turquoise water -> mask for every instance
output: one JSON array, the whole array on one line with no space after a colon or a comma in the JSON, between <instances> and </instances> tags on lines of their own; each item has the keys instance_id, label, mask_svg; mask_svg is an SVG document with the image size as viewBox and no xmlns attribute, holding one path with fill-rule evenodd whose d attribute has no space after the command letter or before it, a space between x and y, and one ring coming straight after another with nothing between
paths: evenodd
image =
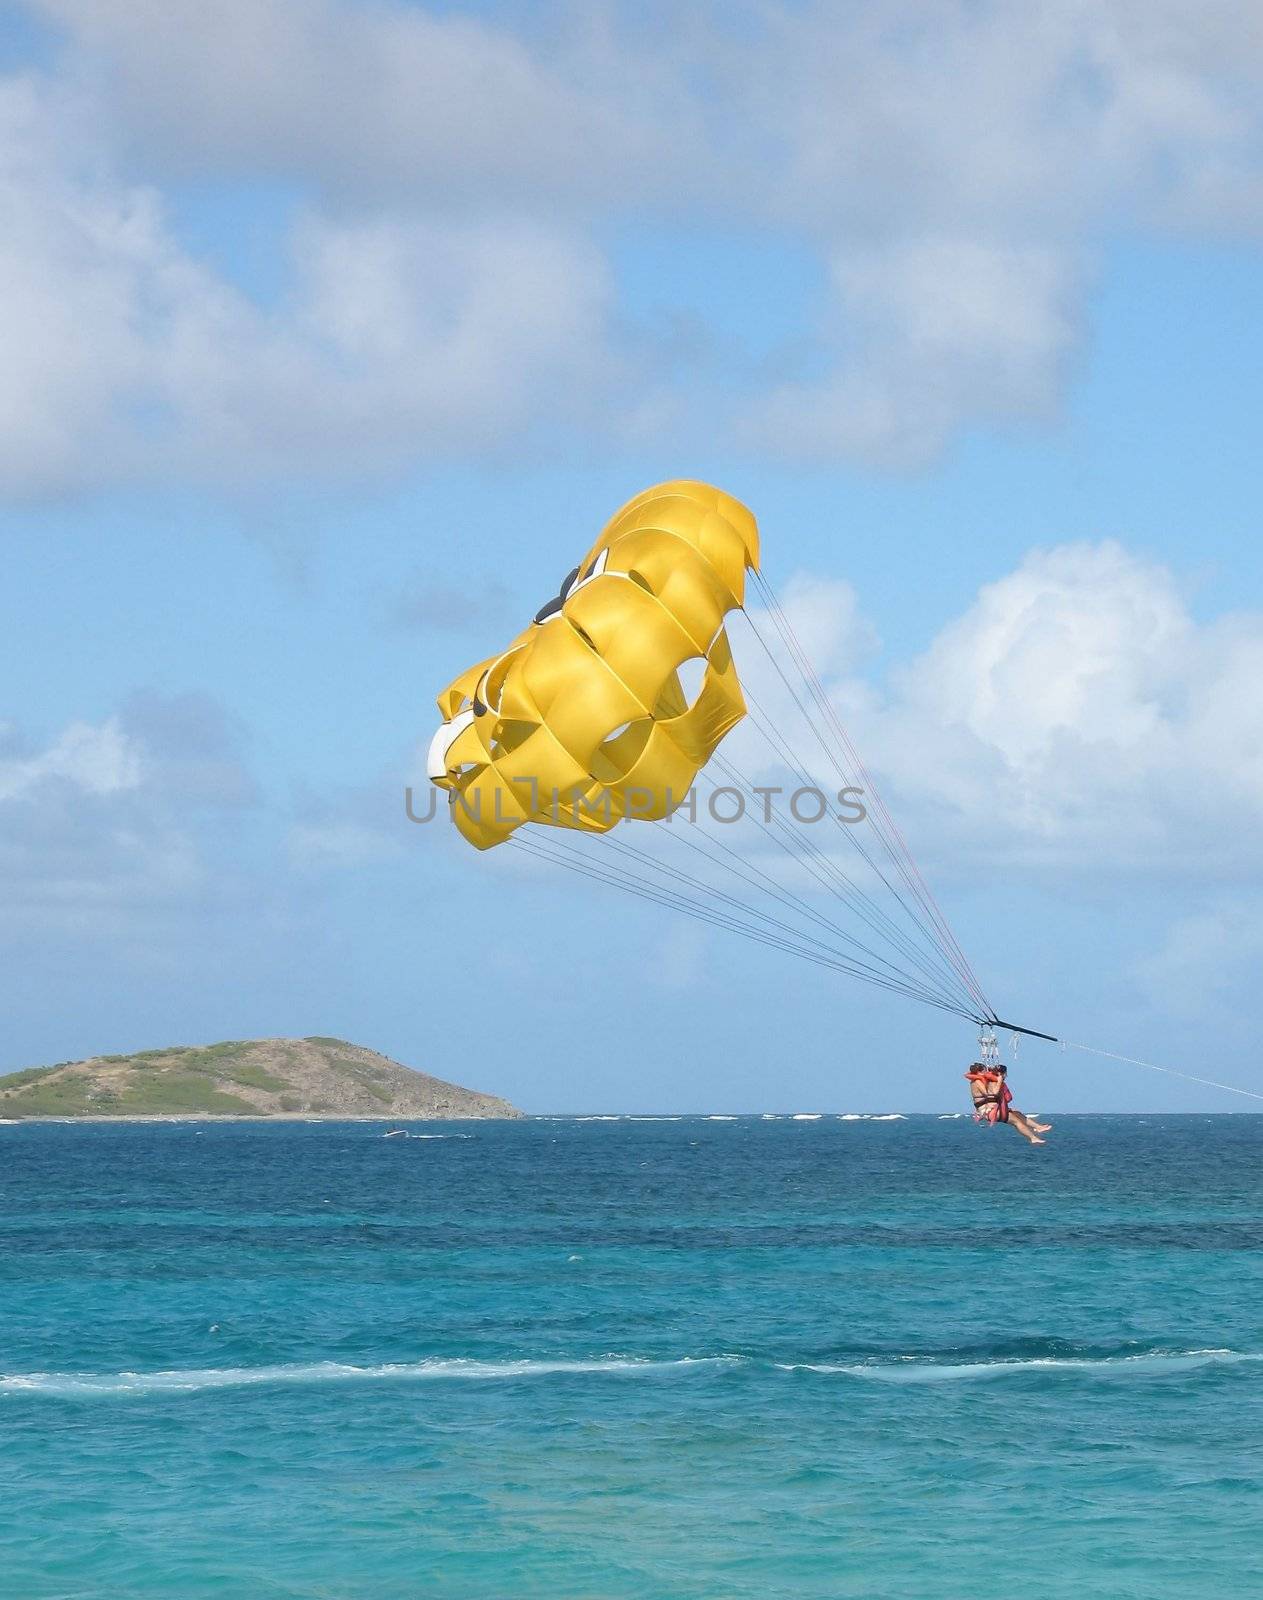
<instances>
[{"instance_id":1,"label":"turquoise water","mask_svg":"<svg viewBox=\"0 0 1263 1600\"><path fill-rule=\"evenodd\" d=\"M368 1124L0 1127L0 1591L6 1600L241 1599L366 1600L541 1596L596 1600L742 1600L746 1597L1189 1597L1263 1594L1263 1118L1063 1118L1044 1151L962 1121L635 1120L413 1126L406 1140Z\"/></svg>"}]
</instances>

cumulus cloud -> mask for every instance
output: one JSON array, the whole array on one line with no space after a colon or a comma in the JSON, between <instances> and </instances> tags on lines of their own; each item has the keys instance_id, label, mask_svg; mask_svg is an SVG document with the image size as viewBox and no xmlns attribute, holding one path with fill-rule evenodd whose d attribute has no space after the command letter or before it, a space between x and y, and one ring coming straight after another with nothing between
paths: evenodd
<instances>
[{"instance_id":1,"label":"cumulus cloud","mask_svg":"<svg viewBox=\"0 0 1263 1600\"><path fill-rule=\"evenodd\" d=\"M851 329L849 357L826 382L782 384L752 405L744 427L747 437L822 459L855 456L888 466L916 466L938 453L963 418L1000 424L1049 418L1056 413L1064 365L1078 343L1080 290L1073 261L1045 246L993 244L966 237L942 235L834 252L833 284Z\"/></svg>"},{"instance_id":2,"label":"cumulus cloud","mask_svg":"<svg viewBox=\"0 0 1263 1600\"><path fill-rule=\"evenodd\" d=\"M797 646L816 673L828 680L831 694L845 706L844 715L854 709L855 691L865 683L862 673L879 645L876 630L861 611L858 594L848 581L798 573L791 577L778 597L780 612L796 644L790 645L753 587L748 594L745 614L731 615L728 630L750 715L724 740L723 758L747 781L780 781L786 774L785 755L788 749L804 773L828 789L836 788L836 776L803 714L812 707L811 697L792 651ZM868 705L867 691L863 689L860 704ZM778 731L769 737L768 727Z\"/></svg>"},{"instance_id":3,"label":"cumulus cloud","mask_svg":"<svg viewBox=\"0 0 1263 1600\"><path fill-rule=\"evenodd\" d=\"M106 795L138 787L142 764L139 745L126 735L115 717L98 726L73 722L47 748L26 752L19 747L16 727L10 724L0 725L0 803L19 799L46 784L61 781L89 794Z\"/></svg>"},{"instance_id":4,"label":"cumulus cloud","mask_svg":"<svg viewBox=\"0 0 1263 1600\"><path fill-rule=\"evenodd\" d=\"M8 80L1 103L0 333L7 350L0 483L33 490L179 469L217 478L302 471L386 472L437 456L495 451L559 420L612 438L680 436L681 421L783 454L904 466L923 463L969 424L1029 423L1052 415L1089 324L1090 288L1100 250L1120 232L1204 231L1258 242L1263 224L1263 33L1235 0L1053 0L1040 6L913 0L712 7L649 25L633 6L469 14L388 0L229 0L213 7L114 0L28 0L61 41L52 76ZM812 251L828 286L804 356L781 353L770 393L756 364L735 351L722 386L697 350L651 351L618 297L617 241L647 228L688 241L708 235L739 259L742 229ZM264 183L308 202L289 227L293 266L279 305L260 304L179 243L162 185Z\"/></svg>"},{"instance_id":5,"label":"cumulus cloud","mask_svg":"<svg viewBox=\"0 0 1263 1600\"><path fill-rule=\"evenodd\" d=\"M230 721L213 701L198 695L166 697L150 693L133 697L118 713L98 723L74 722L41 746L9 723L0 731L0 937L19 937L41 927L101 936L123 918L202 908L228 891L234 874L215 861L208 836L216 820L255 800L254 784L240 761L239 739Z\"/></svg>"},{"instance_id":6,"label":"cumulus cloud","mask_svg":"<svg viewBox=\"0 0 1263 1600\"><path fill-rule=\"evenodd\" d=\"M1170 570L1109 542L1070 544L1030 553L1016 570L983 588L967 611L944 627L922 655L894 671L881 689L853 673L834 671L829 690L868 764L918 839L959 865L1054 867L1060 872L1256 875L1263 869L1263 712L1256 686L1263 677L1263 617L1238 613L1199 623ZM837 613L836 634L843 643L856 637L855 614L844 607ZM785 707L786 727L795 728L793 710ZM795 745L807 737L798 724Z\"/></svg>"},{"instance_id":7,"label":"cumulus cloud","mask_svg":"<svg viewBox=\"0 0 1263 1600\"><path fill-rule=\"evenodd\" d=\"M784 93L783 207L816 227L827 248L834 295L820 333L831 356L830 370L755 399L745 419L749 435L792 452L916 466L939 451L963 424L1039 420L1055 410L1068 366L1084 336L1090 285L1099 248L1119 231L1206 228L1256 241L1263 230L1263 170L1259 92L1263 84L1263 35L1227 0L1136 3L971 6L956 0L891 0L853 8L845 19L829 6L777 10L767 59Z\"/></svg>"},{"instance_id":8,"label":"cumulus cloud","mask_svg":"<svg viewBox=\"0 0 1263 1600\"><path fill-rule=\"evenodd\" d=\"M142 6L126 0L40 0L31 7L63 30L73 49L65 66L73 80L94 90L122 145L164 175L220 172L253 177L261 166L303 179L337 200L440 203L459 212L484 204L515 207L523 197L586 209L609 206L609 186L616 176L642 197L656 193L661 170L690 147L682 134L696 122L696 99L685 92L679 71L659 50L623 46L599 21L559 17L554 27L527 40L509 26L450 8L350 0L222 0L213 13L186 0Z\"/></svg>"},{"instance_id":9,"label":"cumulus cloud","mask_svg":"<svg viewBox=\"0 0 1263 1600\"><path fill-rule=\"evenodd\" d=\"M87 164L48 102L29 81L0 84L0 422L0 487L28 494L156 475L228 481L302 470L364 473L462 448L500 448L504 439L530 434L545 393L551 420L573 418L595 402L609 368L602 355L608 276L599 255L582 240L527 218L484 218L443 225L424 219L389 217L341 222L309 214L296 227L292 293L280 309L264 309L184 251L174 236L160 195Z\"/></svg>"}]
</instances>

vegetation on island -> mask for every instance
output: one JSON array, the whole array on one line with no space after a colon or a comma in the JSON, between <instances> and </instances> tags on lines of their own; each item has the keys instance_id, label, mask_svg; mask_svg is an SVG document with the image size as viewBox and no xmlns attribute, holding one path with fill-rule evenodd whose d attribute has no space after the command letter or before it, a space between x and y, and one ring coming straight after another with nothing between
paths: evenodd
<instances>
[{"instance_id":1,"label":"vegetation on island","mask_svg":"<svg viewBox=\"0 0 1263 1600\"><path fill-rule=\"evenodd\" d=\"M21 1070L0 1077L0 1118L257 1117L363 1116L389 1118L520 1116L508 1102L426 1075L365 1048L325 1035L298 1039L231 1040L204 1046L174 1046L126 1055L113 1054Z\"/></svg>"}]
</instances>

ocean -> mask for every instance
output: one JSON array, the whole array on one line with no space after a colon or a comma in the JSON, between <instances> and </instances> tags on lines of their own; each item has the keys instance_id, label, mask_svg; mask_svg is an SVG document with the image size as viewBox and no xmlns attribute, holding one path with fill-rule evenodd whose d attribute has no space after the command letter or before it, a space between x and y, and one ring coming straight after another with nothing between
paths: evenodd
<instances>
[{"instance_id":1,"label":"ocean","mask_svg":"<svg viewBox=\"0 0 1263 1600\"><path fill-rule=\"evenodd\" d=\"M1113 1600L1263 1595L1263 1117L1061 1117L1043 1150L967 1120L537 1119L518 1123L408 1124L407 1139L371 1123L0 1126L0 1594L7 1600L580 1600L1097 1597Z\"/></svg>"}]
</instances>

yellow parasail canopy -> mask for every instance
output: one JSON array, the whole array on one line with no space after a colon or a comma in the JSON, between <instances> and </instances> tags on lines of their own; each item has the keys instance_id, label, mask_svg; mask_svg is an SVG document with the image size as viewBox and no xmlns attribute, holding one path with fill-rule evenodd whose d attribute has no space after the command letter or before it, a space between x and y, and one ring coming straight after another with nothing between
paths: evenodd
<instances>
[{"instance_id":1,"label":"yellow parasail canopy","mask_svg":"<svg viewBox=\"0 0 1263 1600\"><path fill-rule=\"evenodd\" d=\"M609 522L579 567L568 575L558 594L504 652L463 671L437 698L444 720L430 747L428 773L449 794L457 829L480 850L501 843L526 822L604 833L624 818L661 819L683 800L699 771L746 710L724 627L726 614L744 603L746 569L759 569L758 527L750 511L722 490L681 479L649 488L626 504ZM700 686L691 698L686 685L699 674Z\"/></svg>"}]
</instances>

